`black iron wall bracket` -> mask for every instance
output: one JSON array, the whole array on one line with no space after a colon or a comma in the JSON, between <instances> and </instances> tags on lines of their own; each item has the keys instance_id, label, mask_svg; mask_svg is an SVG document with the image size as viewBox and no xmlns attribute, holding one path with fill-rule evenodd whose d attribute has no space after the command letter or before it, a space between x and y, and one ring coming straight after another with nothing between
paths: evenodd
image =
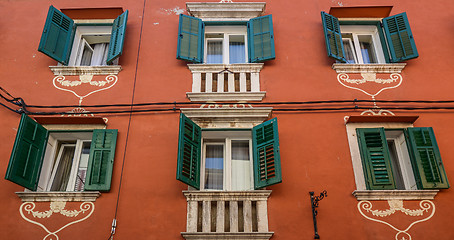
<instances>
[{"instance_id":1,"label":"black iron wall bracket","mask_svg":"<svg viewBox=\"0 0 454 240\"><path fill-rule=\"evenodd\" d=\"M325 190L321 192L319 196L314 196L314 192L309 192L311 200L312 214L313 215L314 231L315 232L314 239L320 239L317 228L317 222L316 217L318 213L316 209L319 205L319 200L320 202L323 198L327 197L327 191Z\"/></svg>"}]
</instances>

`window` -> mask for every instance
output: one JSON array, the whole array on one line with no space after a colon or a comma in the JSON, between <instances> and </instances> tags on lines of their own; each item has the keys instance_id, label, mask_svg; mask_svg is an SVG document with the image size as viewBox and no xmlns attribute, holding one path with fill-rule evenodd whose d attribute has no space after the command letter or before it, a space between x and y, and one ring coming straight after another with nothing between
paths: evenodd
<instances>
[{"instance_id":1,"label":"window","mask_svg":"<svg viewBox=\"0 0 454 240\"><path fill-rule=\"evenodd\" d=\"M408 124L391 124L385 127L375 127L379 124L357 125L346 126L349 139L358 190L391 190L395 189L400 190L436 189L449 188L449 184L444 169L435 136L432 128L428 127L421 128L409 127Z\"/></svg>"},{"instance_id":2,"label":"window","mask_svg":"<svg viewBox=\"0 0 454 240\"><path fill-rule=\"evenodd\" d=\"M209 190L232 190L236 191L243 190L253 190L252 153L251 130L247 131L202 131L202 147L203 145L201 174L203 184L201 185L202 189Z\"/></svg>"},{"instance_id":3,"label":"window","mask_svg":"<svg viewBox=\"0 0 454 240\"><path fill-rule=\"evenodd\" d=\"M64 65L75 66L98 66L116 64L118 63L117 59L122 53L127 20L128 15L128 11L126 11L115 19L112 24L104 20L99 20L99 22L81 23L77 23L73 20L51 5L48 14L39 46L38 51L40 51Z\"/></svg>"},{"instance_id":4,"label":"window","mask_svg":"<svg viewBox=\"0 0 454 240\"><path fill-rule=\"evenodd\" d=\"M271 15L253 18L246 22L239 21L235 22L205 22L198 18L184 15L180 15L180 19L178 41L177 58L183 60L196 63L221 64L250 63L262 62L267 60L271 60L275 58L273 28Z\"/></svg>"},{"instance_id":5,"label":"window","mask_svg":"<svg viewBox=\"0 0 454 240\"><path fill-rule=\"evenodd\" d=\"M117 130L113 129L95 129L91 131L49 131L23 113L5 178L26 188L35 191L81 191L86 190L109 191L110 187L116 142Z\"/></svg>"},{"instance_id":6,"label":"window","mask_svg":"<svg viewBox=\"0 0 454 240\"><path fill-rule=\"evenodd\" d=\"M258 189L282 182L281 172L279 148L279 142L277 126L277 119L273 119L263 123L255 127L251 130L203 130L196 124L182 113L180 119L180 132L179 137L177 179L197 189L208 190L229 190L238 191Z\"/></svg>"},{"instance_id":7,"label":"window","mask_svg":"<svg viewBox=\"0 0 454 240\"><path fill-rule=\"evenodd\" d=\"M328 56L344 63L369 64L386 63L393 63L400 62L419 57L406 13L402 13L382 19L381 21L343 21L322 11L322 19Z\"/></svg>"}]
</instances>

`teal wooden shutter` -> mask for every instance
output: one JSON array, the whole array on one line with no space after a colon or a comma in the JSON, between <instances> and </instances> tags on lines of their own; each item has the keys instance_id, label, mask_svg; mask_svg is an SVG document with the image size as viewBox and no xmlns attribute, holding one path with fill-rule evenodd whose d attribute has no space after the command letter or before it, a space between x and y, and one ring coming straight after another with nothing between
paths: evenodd
<instances>
[{"instance_id":1,"label":"teal wooden shutter","mask_svg":"<svg viewBox=\"0 0 454 240\"><path fill-rule=\"evenodd\" d=\"M93 135L91 145L86 179L85 180L85 190L108 191L110 190L113 167L116 144L118 130L114 129L93 129Z\"/></svg>"},{"instance_id":2,"label":"teal wooden shutter","mask_svg":"<svg viewBox=\"0 0 454 240\"><path fill-rule=\"evenodd\" d=\"M252 129L253 151L254 177L254 188L258 189L282 182L281 165L280 158L279 141L277 119L275 118L256 126Z\"/></svg>"},{"instance_id":3,"label":"teal wooden shutter","mask_svg":"<svg viewBox=\"0 0 454 240\"><path fill-rule=\"evenodd\" d=\"M392 16L383 19L383 27L388 44L389 49L391 56L391 62L401 62L410 59L416 58L419 56L411 30L407 16L405 12Z\"/></svg>"},{"instance_id":4,"label":"teal wooden shutter","mask_svg":"<svg viewBox=\"0 0 454 240\"><path fill-rule=\"evenodd\" d=\"M10 159L5 178L6 179L26 188L35 191L37 188L39 177L43 161L44 152L46 145L48 133L46 129L26 115L22 114L13 149Z\"/></svg>"},{"instance_id":5,"label":"teal wooden shutter","mask_svg":"<svg viewBox=\"0 0 454 240\"><path fill-rule=\"evenodd\" d=\"M250 19L247 25L248 29L248 54L249 62L253 63L265 61L275 59L275 49L273 28L272 15L269 15Z\"/></svg>"},{"instance_id":6,"label":"teal wooden shutter","mask_svg":"<svg viewBox=\"0 0 454 240\"><path fill-rule=\"evenodd\" d=\"M198 18L193 17L180 14L179 21L178 39L177 54L177 59L185 60L191 62L198 63L202 63L203 59L203 53L204 31L204 25L202 20Z\"/></svg>"},{"instance_id":7,"label":"teal wooden shutter","mask_svg":"<svg viewBox=\"0 0 454 240\"><path fill-rule=\"evenodd\" d=\"M70 18L54 7L50 6L38 49L41 52L61 63L67 66L69 58L73 41L73 31L74 21Z\"/></svg>"},{"instance_id":8,"label":"teal wooden shutter","mask_svg":"<svg viewBox=\"0 0 454 240\"><path fill-rule=\"evenodd\" d=\"M112 28L107 59L107 64L111 65L113 61L119 57L122 54L125 36L128 14L128 10L125 11L125 12L120 15L114 20Z\"/></svg>"},{"instance_id":9,"label":"teal wooden shutter","mask_svg":"<svg viewBox=\"0 0 454 240\"><path fill-rule=\"evenodd\" d=\"M363 167L366 180L366 185L369 190L379 190L396 189L393 176L388 147L384 130L384 128L357 128L357 133Z\"/></svg>"},{"instance_id":10,"label":"teal wooden shutter","mask_svg":"<svg viewBox=\"0 0 454 240\"><path fill-rule=\"evenodd\" d=\"M337 18L331 15L321 11L321 16L322 20L324 33L327 52L328 56L345 63L346 62L342 38L339 22Z\"/></svg>"},{"instance_id":11,"label":"teal wooden shutter","mask_svg":"<svg viewBox=\"0 0 454 240\"><path fill-rule=\"evenodd\" d=\"M419 189L436 189L449 188L449 185L446 173L443 165L438 147L433 130L430 126L425 128L408 128L407 130L409 143L411 150L413 168Z\"/></svg>"},{"instance_id":12,"label":"teal wooden shutter","mask_svg":"<svg viewBox=\"0 0 454 240\"><path fill-rule=\"evenodd\" d=\"M180 113L179 143L178 141L178 152L177 173L176 178L181 181L197 189L200 189L200 179L201 157L201 134L202 136L201 128L191 120L184 115Z\"/></svg>"}]
</instances>

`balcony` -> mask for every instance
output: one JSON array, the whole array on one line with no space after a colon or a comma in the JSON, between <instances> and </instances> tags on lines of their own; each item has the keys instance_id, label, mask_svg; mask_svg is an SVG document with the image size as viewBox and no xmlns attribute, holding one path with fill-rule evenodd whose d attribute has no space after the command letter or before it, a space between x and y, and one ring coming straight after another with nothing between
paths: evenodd
<instances>
[{"instance_id":1,"label":"balcony","mask_svg":"<svg viewBox=\"0 0 454 240\"><path fill-rule=\"evenodd\" d=\"M266 190L260 190L258 191L246 191L230 192L222 191L184 191L187 201L187 231L181 233L184 238L188 240L211 239L242 239L246 240L253 239L266 240L270 239L274 232L268 232L267 200L272 191Z\"/></svg>"},{"instance_id":2,"label":"balcony","mask_svg":"<svg viewBox=\"0 0 454 240\"><path fill-rule=\"evenodd\" d=\"M260 82L259 73L263 66L263 63L246 63L244 64L232 64L228 65L220 64L188 64L188 68L191 70L193 79L192 92L188 92L187 96L191 101L212 102L227 101L231 102L260 101L264 98L265 92L260 92Z\"/></svg>"}]
</instances>

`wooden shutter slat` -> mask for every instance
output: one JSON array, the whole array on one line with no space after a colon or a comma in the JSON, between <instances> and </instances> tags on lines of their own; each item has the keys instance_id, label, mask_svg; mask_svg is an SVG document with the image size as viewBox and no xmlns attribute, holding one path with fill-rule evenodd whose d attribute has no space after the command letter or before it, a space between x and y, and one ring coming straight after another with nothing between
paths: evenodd
<instances>
[{"instance_id":1,"label":"wooden shutter slat","mask_svg":"<svg viewBox=\"0 0 454 240\"><path fill-rule=\"evenodd\" d=\"M340 28L339 20L335 17L322 11L321 15L323 26L325 40L327 51L328 56L333 58L343 63L347 62L345 58L343 43Z\"/></svg>"},{"instance_id":2,"label":"wooden shutter slat","mask_svg":"<svg viewBox=\"0 0 454 240\"><path fill-rule=\"evenodd\" d=\"M249 62L254 63L275 59L275 52L274 37L273 28L272 15L268 15L250 19L248 23L248 44Z\"/></svg>"},{"instance_id":3,"label":"wooden shutter slat","mask_svg":"<svg viewBox=\"0 0 454 240\"><path fill-rule=\"evenodd\" d=\"M37 188L43 160L47 139L48 133L46 129L26 115L22 114L13 149L10 159L5 177L6 179L26 188L35 191Z\"/></svg>"},{"instance_id":4,"label":"wooden shutter slat","mask_svg":"<svg viewBox=\"0 0 454 240\"><path fill-rule=\"evenodd\" d=\"M433 130L430 126L426 128L409 128L407 129L409 144L411 148L413 170L417 181L418 187L421 189L436 189L449 188L449 184L438 147Z\"/></svg>"},{"instance_id":5,"label":"wooden shutter slat","mask_svg":"<svg viewBox=\"0 0 454 240\"><path fill-rule=\"evenodd\" d=\"M108 191L110 190L113 167L115 151L116 147L116 142L118 131L117 129L93 129L93 134L87 171L85 183L85 190Z\"/></svg>"},{"instance_id":6,"label":"wooden shutter slat","mask_svg":"<svg viewBox=\"0 0 454 240\"><path fill-rule=\"evenodd\" d=\"M204 25L202 20L198 18L193 17L180 14L179 23L178 38L177 55L177 59L183 60L196 63L203 63L203 53L204 31Z\"/></svg>"},{"instance_id":7,"label":"wooden shutter slat","mask_svg":"<svg viewBox=\"0 0 454 240\"><path fill-rule=\"evenodd\" d=\"M399 14L385 18L382 21L385 34L388 44L389 50L391 54L391 62L400 62L411 59L416 58L419 56L415 43L411 30L407 16L405 12Z\"/></svg>"},{"instance_id":8,"label":"wooden shutter slat","mask_svg":"<svg viewBox=\"0 0 454 240\"><path fill-rule=\"evenodd\" d=\"M368 189L373 190L396 189L392 171L390 157L384 130L383 128L358 128L357 131L358 140L366 183Z\"/></svg>"},{"instance_id":9,"label":"wooden shutter slat","mask_svg":"<svg viewBox=\"0 0 454 240\"><path fill-rule=\"evenodd\" d=\"M279 148L279 142L277 120L278 119L274 118L257 126L252 129L254 174L254 188L258 189L282 182L281 168Z\"/></svg>"},{"instance_id":10,"label":"wooden shutter slat","mask_svg":"<svg viewBox=\"0 0 454 240\"><path fill-rule=\"evenodd\" d=\"M64 65L68 64L70 54L74 36L74 21L70 18L54 7L50 5L48 12L47 18L45 23L38 50L43 53Z\"/></svg>"},{"instance_id":11,"label":"wooden shutter slat","mask_svg":"<svg viewBox=\"0 0 454 240\"><path fill-rule=\"evenodd\" d=\"M200 179L201 157L201 128L191 120L184 115L185 114L180 114L180 119L179 142L178 150L177 173L176 178L181 181L197 189L200 189Z\"/></svg>"},{"instance_id":12,"label":"wooden shutter slat","mask_svg":"<svg viewBox=\"0 0 454 240\"><path fill-rule=\"evenodd\" d=\"M122 54L124 44L125 34L127 24L128 14L128 10L125 11L125 12L120 15L114 20L111 33L111 38L109 44L109 48L106 62L110 65L116 59Z\"/></svg>"}]
</instances>

